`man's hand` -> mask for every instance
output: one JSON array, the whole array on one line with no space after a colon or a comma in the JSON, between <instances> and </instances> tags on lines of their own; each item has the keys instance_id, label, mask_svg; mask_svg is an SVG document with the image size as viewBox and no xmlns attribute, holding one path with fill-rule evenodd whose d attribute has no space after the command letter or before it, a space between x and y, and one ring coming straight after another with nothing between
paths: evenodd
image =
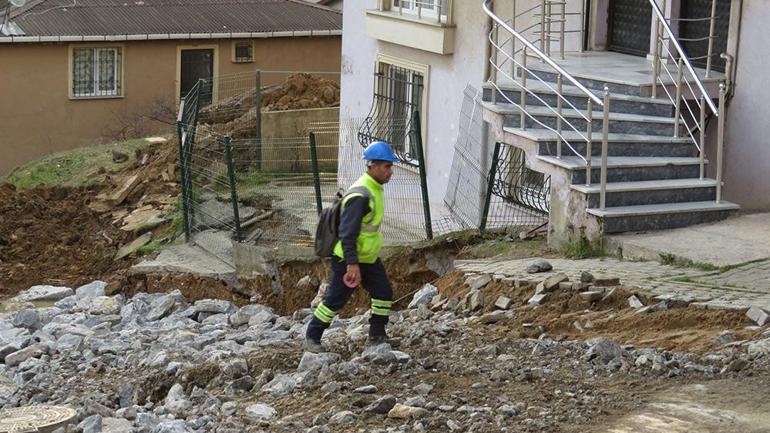
<instances>
[{"instance_id":1,"label":"man's hand","mask_svg":"<svg viewBox=\"0 0 770 433\"><path fill-rule=\"evenodd\" d=\"M343 278L343 281L346 286L352 289L359 287L361 280L361 275L360 268L358 264L348 264L347 267L347 271Z\"/></svg>"}]
</instances>

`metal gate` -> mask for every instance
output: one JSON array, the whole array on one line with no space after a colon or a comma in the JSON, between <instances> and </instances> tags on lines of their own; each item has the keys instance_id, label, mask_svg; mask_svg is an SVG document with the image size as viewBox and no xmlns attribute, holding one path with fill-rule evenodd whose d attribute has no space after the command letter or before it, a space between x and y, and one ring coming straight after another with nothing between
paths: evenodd
<instances>
[{"instance_id":1,"label":"metal gate","mask_svg":"<svg viewBox=\"0 0 770 433\"><path fill-rule=\"evenodd\" d=\"M713 46L711 52L711 68L723 72L725 68L725 60L719 57L721 53L726 52L730 14L731 0L683 0L681 4L679 39L687 55L695 66L705 67L707 62L712 6L713 2L715 7L715 22Z\"/></svg>"},{"instance_id":2,"label":"metal gate","mask_svg":"<svg viewBox=\"0 0 770 433\"><path fill-rule=\"evenodd\" d=\"M609 17L609 50L633 55L646 56L650 50L650 39L652 20L652 8L647 0L614 0L610 2Z\"/></svg>"}]
</instances>

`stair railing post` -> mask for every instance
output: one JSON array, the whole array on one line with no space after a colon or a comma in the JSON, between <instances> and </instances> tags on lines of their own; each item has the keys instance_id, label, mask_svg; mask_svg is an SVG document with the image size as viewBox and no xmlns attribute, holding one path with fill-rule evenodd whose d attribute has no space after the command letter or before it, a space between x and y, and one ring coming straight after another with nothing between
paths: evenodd
<instances>
[{"instance_id":1,"label":"stair railing post","mask_svg":"<svg viewBox=\"0 0 770 433\"><path fill-rule=\"evenodd\" d=\"M548 0L546 4L546 12L545 10L546 16L546 50L545 52L550 58L551 54L551 43L552 21L552 1Z\"/></svg>"},{"instance_id":2,"label":"stair railing post","mask_svg":"<svg viewBox=\"0 0 770 433\"><path fill-rule=\"evenodd\" d=\"M540 48L541 52L545 52L545 24L546 4L546 0L541 0L540 27Z\"/></svg>"},{"instance_id":3,"label":"stair railing post","mask_svg":"<svg viewBox=\"0 0 770 433\"><path fill-rule=\"evenodd\" d=\"M705 97L703 94L700 99L700 103L699 130L699 178L703 180L705 176L705 114L706 108L705 101Z\"/></svg>"},{"instance_id":4,"label":"stair railing post","mask_svg":"<svg viewBox=\"0 0 770 433\"><path fill-rule=\"evenodd\" d=\"M495 84L492 95L492 102L495 103L497 102L497 88L498 80L497 82L498 74L498 58L499 36L499 25L495 24L493 30L493 36L492 59L491 79L493 84Z\"/></svg>"},{"instance_id":5,"label":"stair railing post","mask_svg":"<svg viewBox=\"0 0 770 433\"><path fill-rule=\"evenodd\" d=\"M717 155L716 196L716 202L721 203L722 185L723 167L724 132L725 120L724 116L725 112L725 87L724 83L720 83L719 90L718 120Z\"/></svg>"},{"instance_id":6,"label":"stair railing post","mask_svg":"<svg viewBox=\"0 0 770 433\"><path fill-rule=\"evenodd\" d=\"M602 147L601 151L602 155L600 178L601 176L600 195L600 207L603 211L606 206L607 166L608 152L609 115L610 101L610 93L608 87L604 86L604 101L602 143Z\"/></svg>"},{"instance_id":7,"label":"stair railing post","mask_svg":"<svg viewBox=\"0 0 770 433\"><path fill-rule=\"evenodd\" d=\"M674 137L679 137L679 132L681 108L682 84L683 64L683 60L681 57L678 62L676 90L675 110Z\"/></svg>"},{"instance_id":8,"label":"stair railing post","mask_svg":"<svg viewBox=\"0 0 770 433\"><path fill-rule=\"evenodd\" d=\"M586 0L581 0L580 21L580 35L579 52L584 52L585 30L585 22Z\"/></svg>"},{"instance_id":9,"label":"stair railing post","mask_svg":"<svg viewBox=\"0 0 770 433\"><path fill-rule=\"evenodd\" d=\"M659 70L661 43L660 45L661 32L660 25L656 18L656 22L654 26L654 44L653 67L652 82L651 97L654 99L657 95L657 79L659 74Z\"/></svg>"},{"instance_id":10,"label":"stair railing post","mask_svg":"<svg viewBox=\"0 0 770 433\"><path fill-rule=\"evenodd\" d=\"M707 60L705 77L708 78L711 76L712 58L714 41L715 31L716 5L716 0L712 0L711 9L710 22L709 35L707 55Z\"/></svg>"},{"instance_id":11,"label":"stair railing post","mask_svg":"<svg viewBox=\"0 0 770 433\"><path fill-rule=\"evenodd\" d=\"M526 90L527 78L527 73L528 73L526 65L527 65L527 48L528 47L524 46L523 50L521 74L520 105L520 126L521 130L526 130L526 104L527 94Z\"/></svg>"},{"instance_id":12,"label":"stair railing post","mask_svg":"<svg viewBox=\"0 0 770 433\"><path fill-rule=\"evenodd\" d=\"M515 59L517 38L512 36L511 39L511 76L514 81L515 79L515 75L516 63ZM512 12L511 27L516 30L516 0L512 0Z\"/></svg>"},{"instance_id":13,"label":"stair railing post","mask_svg":"<svg viewBox=\"0 0 770 433\"><path fill-rule=\"evenodd\" d=\"M557 77L557 89L558 87L557 96L557 150L557 158L561 159L562 153L562 106L563 102L562 100L563 82L563 78L560 72Z\"/></svg>"},{"instance_id":14,"label":"stair railing post","mask_svg":"<svg viewBox=\"0 0 770 433\"><path fill-rule=\"evenodd\" d=\"M593 103L593 99L589 98L587 104L587 135L586 158L586 185L589 186L591 185L591 179L592 141Z\"/></svg>"},{"instance_id":15,"label":"stair railing post","mask_svg":"<svg viewBox=\"0 0 770 433\"><path fill-rule=\"evenodd\" d=\"M565 36L566 16L566 0L560 5L562 6L561 15L560 39L560 57L563 61L565 58L564 40ZM581 43L582 45L582 40Z\"/></svg>"}]
</instances>

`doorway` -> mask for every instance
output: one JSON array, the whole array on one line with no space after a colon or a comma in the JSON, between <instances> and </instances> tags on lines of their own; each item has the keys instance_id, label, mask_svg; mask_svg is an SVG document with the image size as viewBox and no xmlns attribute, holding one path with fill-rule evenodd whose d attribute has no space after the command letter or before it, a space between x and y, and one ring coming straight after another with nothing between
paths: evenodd
<instances>
[{"instance_id":1,"label":"doorway","mask_svg":"<svg viewBox=\"0 0 770 433\"><path fill-rule=\"evenodd\" d=\"M212 102L212 98L214 67L214 49L182 49L180 59L180 99L187 95L196 83L201 79L205 80L200 95L200 106L207 106Z\"/></svg>"},{"instance_id":2,"label":"doorway","mask_svg":"<svg viewBox=\"0 0 770 433\"><path fill-rule=\"evenodd\" d=\"M687 55L695 66L705 68L707 63L710 20L712 4L712 0L681 0L679 39ZM725 70L725 60L719 57L721 53L726 52L731 6L731 0L716 0L714 40L711 58L712 62L712 69L722 72Z\"/></svg>"},{"instance_id":3,"label":"doorway","mask_svg":"<svg viewBox=\"0 0 770 433\"><path fill-rule=\"evenodd\" d=\"M648 0L613 0L609 2L608 33L608 50L639 56L646 56L650 50L650 36L652 21L652 8Z\"/></svg>"}]
</instances>

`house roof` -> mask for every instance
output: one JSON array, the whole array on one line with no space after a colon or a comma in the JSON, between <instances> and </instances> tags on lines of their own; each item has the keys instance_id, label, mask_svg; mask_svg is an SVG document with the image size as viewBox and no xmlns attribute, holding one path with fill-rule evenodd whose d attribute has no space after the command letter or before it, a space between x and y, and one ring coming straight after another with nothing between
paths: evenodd
<instances>
[{"instance_id":1,"label":"house roof","mask_svg":"<svg viewBox=\"0 0 770 433\"><path fill-rule=\"evenodd\" d=\"M192 38L196 35L210 35L207 37L239 37L290 36L297 33L308 34L342 34L342 16L339 11L298 0L33 0L22 8L12 8L10 19L17 29L16 34L31 40L52 37L81 37L85 40L93 40L103 36L113 41L118 36L163 36L149 39L183 39Z\"/></svg>"}]
</instances>

